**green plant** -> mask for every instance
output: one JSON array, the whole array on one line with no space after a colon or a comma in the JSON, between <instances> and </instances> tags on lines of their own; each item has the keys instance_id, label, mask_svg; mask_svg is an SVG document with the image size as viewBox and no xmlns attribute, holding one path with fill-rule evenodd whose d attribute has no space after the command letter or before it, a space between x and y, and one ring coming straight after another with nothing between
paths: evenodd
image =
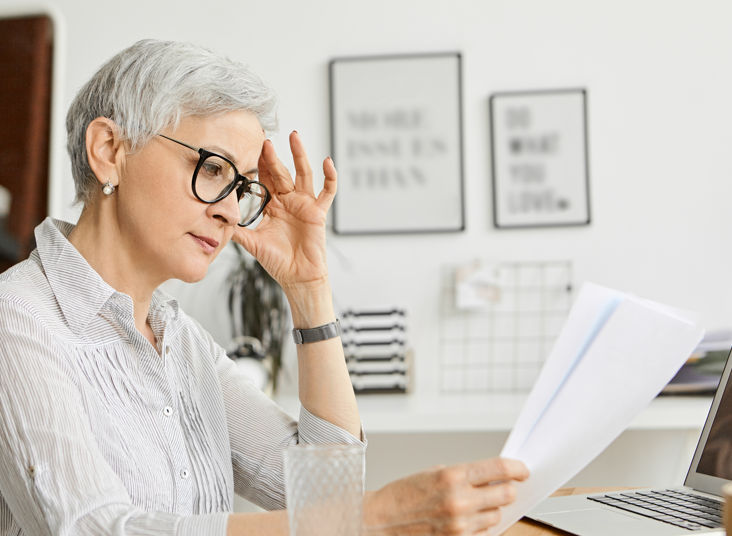
<instances>
[{"instance_id":1,"label":"green plant","mask_svg":"<svg viewBox=\"0 0 732 536\"><path fill-rule=\"evenodd\" d=\"M284 338L288 329L288 309L286 299L279 285L253 257L237 244L232 244L238 256L238 261L227 279L228 289L228 304L232 325L232 335L238 343L234 353L236 357L249 357L261 361L268 371L272 393L277 391L278 380L282 366L282 350Z\"/></svg>"}]
</instances>

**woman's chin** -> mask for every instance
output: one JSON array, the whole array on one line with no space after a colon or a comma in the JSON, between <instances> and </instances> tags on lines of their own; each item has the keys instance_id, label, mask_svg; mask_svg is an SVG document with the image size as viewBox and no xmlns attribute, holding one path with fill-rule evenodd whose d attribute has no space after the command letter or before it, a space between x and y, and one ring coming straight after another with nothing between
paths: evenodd
<instances>
[{"instance_id":1,"label":"woman's chin","mask_svg":"<svg viewBox=\"0 0 732 536\"><path fill-rule=\"evenodd\" d=\"M208 263L204 266L197 266L179 267L178 273L174 277L186 283L195 283L200 281L206 276L208 269L209 265Z\"/></svg>"}]
</instances>

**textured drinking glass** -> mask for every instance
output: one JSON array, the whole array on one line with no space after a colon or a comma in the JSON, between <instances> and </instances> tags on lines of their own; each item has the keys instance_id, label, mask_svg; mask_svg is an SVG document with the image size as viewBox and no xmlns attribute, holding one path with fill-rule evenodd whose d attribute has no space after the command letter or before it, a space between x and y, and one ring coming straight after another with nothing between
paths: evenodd
<instances>
[{"instance_id":1,"label":"textured drinking glass","mask_svg":"<svg viewBox=\"0 0 732 536\"><path fill-rule=\"evenodd\" d=\"M361 532L365 458L364 447L359 445L297 445L286 448L284 455L286 498L291 536L358 536Z\"/></svg>"}]
</instances>

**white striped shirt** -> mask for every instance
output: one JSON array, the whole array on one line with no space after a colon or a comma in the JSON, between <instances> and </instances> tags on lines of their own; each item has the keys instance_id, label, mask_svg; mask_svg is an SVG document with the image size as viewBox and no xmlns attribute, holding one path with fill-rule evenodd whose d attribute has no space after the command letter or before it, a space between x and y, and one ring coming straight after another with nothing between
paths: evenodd
<instances>
[{"instance_id":1,"label":"white striped shirt","mask_svg":"<svg viewBox=\"0 0 732 536\"><path fill-rule=\"evenodd\" d=\"M266 509L284 508L282 449L293 443L359 443L357 437L303 409L297 424L238 371L238 367L199 325L179 309L176 301L158 290L153 295L148 319L162 352L158 352L134 326L132 298L109 287L67 240L73 225L47 218L36 230L37 248L27 260L0 275L0 536L60 534L115 534L120 535L201 534L224 535L235 492Z\"/></svg>"}]
</instances>

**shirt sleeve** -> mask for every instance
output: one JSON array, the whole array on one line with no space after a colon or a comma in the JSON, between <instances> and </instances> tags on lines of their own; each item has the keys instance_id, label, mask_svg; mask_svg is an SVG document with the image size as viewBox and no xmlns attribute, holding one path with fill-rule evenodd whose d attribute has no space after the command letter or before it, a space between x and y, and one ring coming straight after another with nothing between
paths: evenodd
<instances>
[{"instance_id":1,"label":"shirt sleeve","mask_svg":"<svg viewBox=\"0 0 732 536\"><path fill-rule=\"evenodd\" d=\"M103 457L96 443L69 361L70 357L54 337L24 304L5 298L0 300L0 441L0 494L10 511L14 522L25 535L84 535L115 534L120 536L143 535L226 535L228 513L183 516L160 512L148 512L134 506L123 484Z\"/></svg>"},{"instance_id":2,"label":"shirt sleeve","mask_svg":"<svg viewBox=\"0 0 732 536\"><path fill-rule=\"evenodd\" d=\"M342 428L311 413L301 406L299 422L294 420L247 378L221 348L216 345L216 366L222 389L231 447L235 489L236 493L257 505L269 510L285 508L283 452L286 447L293 444L358 444L366 446L366 441L361 440Z\"/></svg>"}]
</instances>

